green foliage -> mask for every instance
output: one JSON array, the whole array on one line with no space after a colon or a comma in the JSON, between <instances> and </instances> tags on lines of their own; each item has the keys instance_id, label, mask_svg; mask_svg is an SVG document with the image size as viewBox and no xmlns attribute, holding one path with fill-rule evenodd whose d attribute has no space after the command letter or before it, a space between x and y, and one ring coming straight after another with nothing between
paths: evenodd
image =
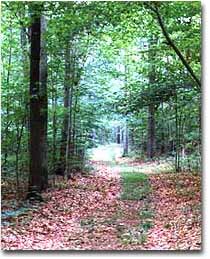
<instances>
[{"instance_id":1,"label":"green foliage","mask_svg":"<svg viewBox=\"0 0 210 259\"><path fill-rule=\"evenodd\" d=\"M53 169L60 158L60 152L64 119L70 110L63 108L64 94L66 45L70 41L71 62L74 68L74 75L69 83L73 91L71 115L73 124L71 135L74 148L74 153L70 159L74 163L73 167L83 168L87 150L98 145L117 141L113 130L116 122L122 126L125 122L125 115L129 130L129 144L130 154L142 159L146 159L148 140L148 105L155 104L155 142L156 156L167 157L172 157L177 167L179 162L180 170L201 170L201 131L199 123L201 102L200 91L183 66L173 49L167 44L153 12L142 2L86 2L82 1L62 2L44 2L37 6L43 7L43 13L47 21L47 31L43 37L46 41L48 58L48 152L49 168ZM25 178L27 173L29 164L28 150L29 108L29 68L30 46L29 35L27 27L31 24L30 11L30 2L7 2L2 2L2 31L3 35L2 48L2 91L1 95L2 111L2 162L3 172L18 171ZM201 59L200 55L201 37L201 4L197 2L160 2L158 6L169 34L199 79L201 74ZM127 175L123 181L130 183L124 186L127 194L134 187L135 195L128 194L129 198L143 197L147 189L137 188ZM140 179L134 179L140 183Z\"/></svg>"}]
</instances>

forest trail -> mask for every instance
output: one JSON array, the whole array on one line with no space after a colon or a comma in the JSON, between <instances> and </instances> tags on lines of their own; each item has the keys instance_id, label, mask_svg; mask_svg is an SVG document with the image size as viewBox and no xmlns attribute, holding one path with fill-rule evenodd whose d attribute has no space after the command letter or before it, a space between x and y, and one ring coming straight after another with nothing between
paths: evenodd
<instances>
[{"instance_id":1,"label":"forest trail","mask_svg":"<svg viewBox=\"0 0 210 259\"><path fill-rule=\"evenodd\" d=\"M135 168L143 167L142 163L133 162L126 158L121 158L122 151L120 145L109 145L93 149L90 164L95 168L90 174L77 176L76 178L65 183L59 188L43 193L46 203L12 220L11 225L2 227L2 248L6 250L74 250L134 250L199 249L201 241L199 240L200 232L200 221L199 217L200 209L199 177L182 174L180 178L174 181L175 174L150 174L149 181L143 182L150 185L143 197L139 199L126 199L127 184L123 183L122 170L133 168L132 174ZM145 188L140 182L138 188ZM148 163L144 167L148 169Z\"/></svg>"},{"instance_id":2,"label":"forest trail","mask_svg":"<svg viewBox=\"0 0 210 259\"><path fill-rule=\"evenodd\" d=\"M159 1L47 1L2 1L2 31L3 35L2 48L2 70L1 177L1 189L2 249L7 250L175 250L201 249L201 204L202 136L201 45L202 5L201 1Z\"/></svg>"}]
</instances>

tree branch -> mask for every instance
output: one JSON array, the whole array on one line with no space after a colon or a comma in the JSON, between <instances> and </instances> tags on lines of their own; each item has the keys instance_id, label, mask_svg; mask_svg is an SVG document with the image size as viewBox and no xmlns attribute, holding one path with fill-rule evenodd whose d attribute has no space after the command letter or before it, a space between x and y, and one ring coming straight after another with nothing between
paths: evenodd
<instances>
[{"instance_id":1,"label":"tree branch","mask_svg":"<svg viewBox=\"0 0 210 259\"><path fill-rule=\"evenodd\" d=\"M175 44L170 37L170 36L166 28L160 13L157 6L152 6L147 4L147 8L148 7L155 13L159 24L161 28L162 32L166 39L168 43L172 48L178 56L189 73L196 83L198 86L200 90L201 87L201 83L199 79L195 74L193 70L184 57L181 52Z\"/></svg>"}]
</instances>

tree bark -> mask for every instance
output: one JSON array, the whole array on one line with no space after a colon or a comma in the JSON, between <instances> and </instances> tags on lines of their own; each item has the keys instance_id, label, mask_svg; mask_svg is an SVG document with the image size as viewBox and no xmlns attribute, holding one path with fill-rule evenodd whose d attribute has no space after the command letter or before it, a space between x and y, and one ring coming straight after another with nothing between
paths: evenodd
<instances>
[{"instance_id":1,"label":"tree bark","mask_svg":"<svg viewBox=\"0 0 210 259\"><path fill-rule=\"evenodd\" d=\"M30 137L29 142L30 150L30 164L29 187L29 192L36 192L41 193L41 183L42 179L41 174L41 163L42 165L41 156L41 147L40 143L41 129L41 122L40 113L41 109L39 92L40 76L40 59L41 27L41 18L33 14L32 15L33 22L31 26L31 47L30 70Z\"/></svg>"},{"instance_id":2,"label":"tree bark","mask_svg":"<svg viewBox=\"0 0 210 259\"><path fill-rule=\"evenodd\" d=\"M46 118L44 109L46 108L46 94L45 96L46 85L44 86L40 81L44 76L46 72L40 71L40 70L43 65L43 57L41 57L41 13L40 5L35 3L31 5L31 18L32 22L31 27L31 45L30 68L30 132L29 147L30 161L29 185L28 198L34 197L33 198L38 200L42 200L41 191L44 186L44 179L43 174L44 170L43 166L46 164L45 155L43 157L43 148L45 148L45 144L44 141L46 140L44 130L46 126Z\"/></svg>"}]
</instances>

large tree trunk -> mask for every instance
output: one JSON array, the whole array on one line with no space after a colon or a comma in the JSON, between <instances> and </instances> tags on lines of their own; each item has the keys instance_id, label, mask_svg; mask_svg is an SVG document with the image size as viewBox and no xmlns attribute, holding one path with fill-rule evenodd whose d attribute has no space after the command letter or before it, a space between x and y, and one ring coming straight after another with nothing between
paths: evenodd
<instances>
[{"instance_id":1,"label":"large tree trunk","mask_svg":"<svg viewBox=\"0 0 210 259\"><path fill-rule=\"evenodd\" d=\"M46 113L47 112L46 107L47 107L46 102L47 98L46 91L46 71L40 69L44 69L45 59L40 55L44 52L40 50L43 46L41 42L41 33L42 29L41 24L40 5L34 4L31 7L31 16L32 20L31 31L31 45L30 68L30 137L29 142L30 164L29 185L29 189L28 198L33 197L33 198L41 200L41 190L45 187L46 181L46 154L43 152L47 152L46 147Z\"/></svg>"},{"instance_id":2,"label":"large tree trunk","mask_svg":"<svg viewBox=\"0 0 210 259\"><path fill-rule=\"evenodd\" d=\"M30 136L29 143L30 151L29 149L30 155L30 164L29 187L29 196L37 194L34 192L40 193L42 184L41 169L41 165L42 163L40 139L41 133L41 122L40 113L41 109L39 92L40 76L40 54L41 32L41 18L34 15L32 15L31 36L31 47L30 70Z\"/></svg>"}]
</instances>

